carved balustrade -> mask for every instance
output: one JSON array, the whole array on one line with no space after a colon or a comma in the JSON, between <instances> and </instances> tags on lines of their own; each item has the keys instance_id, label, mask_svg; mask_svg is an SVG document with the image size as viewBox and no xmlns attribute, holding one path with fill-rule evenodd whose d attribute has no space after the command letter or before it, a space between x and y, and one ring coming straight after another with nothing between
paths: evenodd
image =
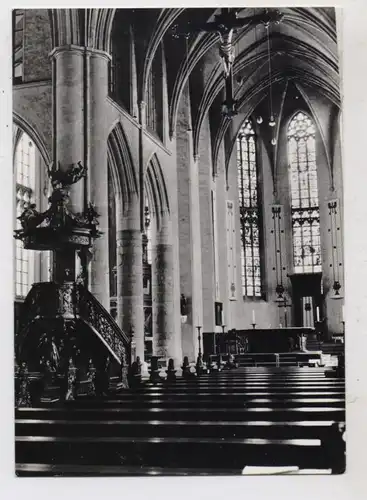
<instances>
[{"instance_id":1,"label":"carved balustrade","mask_svg":"<svg viewBox=\"0 0 367 500\"><path fill-rule=\"evenodd\" d=\"M34 283L25 301L19 332L16 336L16 347L21 347L34 322L43 319L81 320L90 327L92 331L100 337L117 361L122 365L126 365L129 358L130 340L121 330L112 317L98 301L83 285L72 283L57 284L52 282L45 283Z\"/></svg>"}]
</instances>

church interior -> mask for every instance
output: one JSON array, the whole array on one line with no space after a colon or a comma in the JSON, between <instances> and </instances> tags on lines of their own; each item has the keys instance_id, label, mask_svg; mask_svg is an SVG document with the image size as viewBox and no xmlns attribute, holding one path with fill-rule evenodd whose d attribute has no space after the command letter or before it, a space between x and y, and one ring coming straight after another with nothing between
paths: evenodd
<instances>
[{"instance_id":1,"label":"church interior","mask_svg":"<svg viewBox=\"0 0 367 500\"><path fill-rule=\"evenodd\" d=\"M344 473L345 467L344 257L341 104L337 21L334 8L255 8L13 9L13 94L15 425L16 472L18 476L175 475Z\"/></svg>"}]
</instances>

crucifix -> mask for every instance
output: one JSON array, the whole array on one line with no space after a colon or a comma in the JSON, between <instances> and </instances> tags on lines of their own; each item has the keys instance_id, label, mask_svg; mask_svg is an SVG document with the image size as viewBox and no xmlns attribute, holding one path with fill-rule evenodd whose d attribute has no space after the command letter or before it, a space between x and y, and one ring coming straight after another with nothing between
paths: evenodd
<instances>
[{"instance_id":1,"label":"crucifix","mask_svg":"<svg viewBox=\"0 0 367 500\"><path fill-rule=\"evenodd\" d=\"M183 36L187 38L192 34L202 32L214 32L218 34L220 39L220 46L219 51L223 64L223 74L225 81L226 98L222 106L222 113L226 116L230 118L237 114L236 103L233 94L233 66L235 58L235 49L233 41L233 36L239 28L247 26L263 24L267 29L272 23L277 24L283 19L284 15L277 9L266 9L260 14L242 18L238 16L238 9L230 8L222 8L220 14L216 15L214 22L200 23L188 23L188 28L183 32L179 32L177 24L173 28L173 36L177 38Z\"/></svg>"}]
</instances>

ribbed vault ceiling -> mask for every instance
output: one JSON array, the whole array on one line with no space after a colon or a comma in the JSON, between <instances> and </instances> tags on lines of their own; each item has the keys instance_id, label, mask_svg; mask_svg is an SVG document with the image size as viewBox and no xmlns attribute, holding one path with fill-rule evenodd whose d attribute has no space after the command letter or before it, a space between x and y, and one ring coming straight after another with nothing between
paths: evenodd
<instances>
[{"instance_id":1,"label":"ribbed vault ceiling","mask_svg":"<svg viewBox=\"0 0 367 500\"><path fill-rule=\"evenodd\" d=\"M147 83L153 60L160 43L164 42L167 76L170 128L171 136L175 133L177 113L184 88L190 86L191 117L194 136L194 150L197 146L204 117L209 113L211 132L214 149L218 147L227 129L231 129L234 135L233 125L221 115L221 105L224 99L223 67L219 52L219 36L215 33L198 32L186 39L173 37L173 29L176 24L178 31L186 31L188 23L197 24L213 21L221 9L216 8L190 9L89 9L87 14L77 13L83 10L70 10L72 18L62 17L58 9L51 11L51 16L54 44L63 42L76 43L80 37L77 27L89 20L88 39L96 48L108 50L113 22L123 30L129 27L134 31L135 53L137 59L138 99L144 100ZM340 106L339 80L335 12L333 8L292 8L279 8L284 17L280 24L270 26L270 44L272 80L277 95L283 95L290 83L302 93L302 89L320 96L336 108ZM263 106L269 95L269 77L267 33L263 25L249 25L237 30L234 38L236 58L234 64L234 93L242 116L255 111L257 106ZM238 17L247 17L262 13L265 8L238 8ZM68 34L67 26L74 28Z\"/></svg>"},{"instance_id":2,"label":"ribbed vault ceiling","mask_svg":"<svg viewBox=\"0 0 367 500\"><path fill-rule=\"evenodd\" d=\"M190 85L191 118L194 137L194 154L198 149L200 132L205 115L210 114L211 133L214 152L213 159L215 164L218 148L227 130L231 129L232 138L237 132L221 114L221 105L224 100L223 66L219 53L219 35L215 33L198 32L190 36L188 40L183 37L176 39L173 35L174 26L180 32L185 32L188 26L212 22L221 9L147 9L130 11L130 17L133 21L135 34L143 51L140 57L141 65L138 72L140 95L143 98L152 61L160 42L164 42L167 68L170 128L171 136L175 133L177 113L182 93L186 86ZM284 16L280 24L270 26L271 81L278 95L283 95L291 82L299 89L320 95L338 108L340 103L337 42L334 8L298 8L279 8ZM239 104L239 111L244 115L251 113L269 96L269 71L267 31L263 25L241 27L235 34L234 95ZM247 17L262 13L264 8L238 8L238 17Z\"/></svg>"}]
</instances>

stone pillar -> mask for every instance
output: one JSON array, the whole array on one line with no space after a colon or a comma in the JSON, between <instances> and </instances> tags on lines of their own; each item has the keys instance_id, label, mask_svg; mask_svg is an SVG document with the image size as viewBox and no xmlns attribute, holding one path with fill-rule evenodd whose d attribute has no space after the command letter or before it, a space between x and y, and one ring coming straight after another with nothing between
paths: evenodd
<instances>
[{"instance_id":1,"label":"stone pillar","mask_svg":"<svg viewBox=\"0 0 367 500\"><path fill-rule=\"evenodd\" d=\"M86 112L89 136L87 144L89 169L88 174L88 197L94 205L99 216L99 229L102 233L101 237L95 240L93 247L93 255L91 263L91 272L90 281L91 291L105 308L109 311L110 307L109 284L108 208L108 177L107 144L108 135L106 105L106 101L108 93L108 68L109 58L106 53L95 51L89 51L87 58L87 71L89 76L87 90L87 104L89 108Z\"/></svg>"},{"instance_id":2,"label":"stone pillar","mask_svg":"<svg viewBox=\"0 0 367 500\"><path fill-rule=\"evenodd\" d=\"M174 332L174 297L173 276L174 270L172 237L171 232L171 222L168 214L164 213L161 217L159 226L153 239L152 252L152 309L153 331L153 355L165 358L173 358L177 368L181 361L180 357L181 349L181 332Z\"/></svg>"},{"instance_id":3,"label":"stone pillar","mask_svg":"<svg viewBox=\"0 0 367 500\"><path fill-rule=\"evenodd\" d=\"M132 335L135 346L135 357L139 356L141 361L144 362L144 322L143 299L143 274L142 251L142 236L140 228L140 212L139 197L136 195L132 197L127 215L122 213L122 204L118 203L116 220L117 226L117 319L119 325L127 335Z\"/></svg>"},{"instance_id":4,"label":"stone pillar","mask_svg":"<svg viewBox=\"0 0 367 500\"><path fill-rule=\"evenodd\" d=\"M59 163L62 170L68 170L71 165L84 160L84 112L83 108L84 90L84 53L82 47L57 47L51 54L53 69L53 161ZM84 205L84 183L80 181L71 187L70 196L70 209L75 213L82 212Z\"/></svg>"}]
</instances>

